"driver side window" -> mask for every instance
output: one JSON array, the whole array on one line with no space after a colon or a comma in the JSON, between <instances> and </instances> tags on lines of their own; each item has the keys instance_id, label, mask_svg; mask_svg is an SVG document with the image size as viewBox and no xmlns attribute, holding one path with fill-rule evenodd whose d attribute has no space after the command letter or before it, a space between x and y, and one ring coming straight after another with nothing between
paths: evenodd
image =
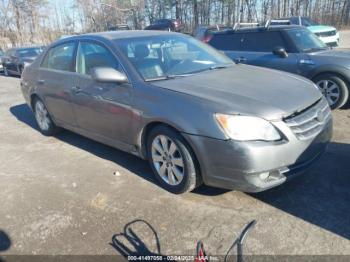
<instances>
[{"instance_id":1,"label":"driver side window","mask_svg":"<svg viewBox=\"0 0 350 262\"><path fill-rule=\"evenodd\" d=\"M107 67L117 69L120 67L118 62L108 49L99 44L87 42L80 42L77 53L76 66L76 72L80 74L89 75L92 69L98 67Z\"/></svg>"}]
</instances>

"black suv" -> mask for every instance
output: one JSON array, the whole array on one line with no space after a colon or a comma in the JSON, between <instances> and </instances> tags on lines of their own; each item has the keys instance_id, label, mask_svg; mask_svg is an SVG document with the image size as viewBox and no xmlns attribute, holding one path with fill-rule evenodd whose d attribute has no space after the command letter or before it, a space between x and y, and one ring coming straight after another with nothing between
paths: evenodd
<instances>
[{"instance_id":1,"label":"black suv","mask_svg":"<svg viewBox=\"0 0 350 262\"><path fill-rule=\"evenodd\" d=\"M304 27L287 25L289 26L263 26L251 28L241 28L234 30L228 30L214 33L208 43L214 47L225 52L227 55L237 63L242 63L286 71L292 73L304 76L315 82L326 98L333 109L343 107L347 102L349 97L350 81L350 52L333 50L328 48L317 36Z\"/></svg>"},{"instance_id":2,"label":"black suv","mask_svg":"<svg viewBox=\"0 0 350 262\"><path fill-rule=\"evenodd\" d=\"M168 31L181 32L183 28L183 26L180 20L178 19L159 19L155 21L155 22L148 26L143 29L146 30L159 30Z\"/></svg>"}]
</instances>

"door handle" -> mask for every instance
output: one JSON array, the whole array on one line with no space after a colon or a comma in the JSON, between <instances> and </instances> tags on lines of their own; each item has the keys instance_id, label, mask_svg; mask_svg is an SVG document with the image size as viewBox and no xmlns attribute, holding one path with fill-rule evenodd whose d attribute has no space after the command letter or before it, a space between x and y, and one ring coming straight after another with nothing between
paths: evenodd
<instances>
[{"instance_id":1,"label":"door handle","mask_svg":"<svg viewBox=\"0 0 350 262\"><path fill-rule=\"evenodd\" d=\"M78 86L73 86L72 89L75 93L78 93L82 91L82 88Z\"/></svg>"},{"instance_id":2,"label":"door handle","mask_svg":"<svg viewBox=\"0 0 350 262\"><path fill-rule=\"evenodd\" d=\"M43 85L45 82L46 81L41 79L36 82L40 85Z\"/></svg>"},{"instance_id":3,"label":"door handle","mask_svg":"<svg viewBox=\"0 0 350 262\"><path fill-rule=\"evenodd\" d=\"M239 63L244 62L248 61L246 60L248 59L244 57L240 57L234 60Z\"/></svg>"}]
</instances>

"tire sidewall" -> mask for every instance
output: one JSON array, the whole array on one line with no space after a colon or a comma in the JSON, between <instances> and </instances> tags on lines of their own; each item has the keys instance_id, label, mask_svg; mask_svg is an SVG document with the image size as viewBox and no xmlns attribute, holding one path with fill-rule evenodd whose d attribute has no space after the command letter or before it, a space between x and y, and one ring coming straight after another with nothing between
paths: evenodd
<instances>
[{"instance_id":1,"label":"tire sidewall","mask_svg":"<svg viewBox=\"0 0 350 262\"><path fill-rule=\"evenodd\" d=\"M10 76L8 71L6 67L4 65L4 70L3 68L4 72L5 77L6 76Z\"/></svg>"},{"instance_id":2,"label":"tire sidewall","mask_svg":"<svg viewBox=\"0 0 350 262\"><path fill-rule=\"evenodd\" d=\"M35 118L37 125L41 133L46 136L50 136L54 135L57 131L57 127L52 120L52 119L49 113L45 104L41 99L37 98L35 98L33 105L33 111L35 115L36 113L36 106L38 102L41 102L48 113L47 113L49 120L49 128L46 130L44 130L42 129L37 121L36 116Z\"/></svg>"},{"instance_id":3,"label":"tire sidewall","mask_svg":"<svg viewBox=\"0 0 350 262\"><path fill-rule=\"evenodd\" d=\"M179 194L191 191L196 187L196 180L198 172L196 167L194 158L189 147L186 142L181 135L171 129L164 126L159 126L151 131L147 140L147 152L148 160L155 175L162 187L171 192L175 194ZM184 165L184 177L180 184L175 186L172 186L168 184L163 180L154 166L152 158L152 144L155 138L160 135L164 135L168 137L175 143L178 148L183 159Z\"/></svg>"},{"instance_id":4,"label":"tire sidewall","mask_svg":"<svg viewBox=\"0 0 350 262\"><path fill-rule=\"evenodd\" d=\"M330 107L333 109L335 109L343 107L347 102L349 97L349 89L346 83L342 78L337 75L333 74L324 74L315 78L314 81L316 83L323 80L330 80L336 83L338 86L340 90L340 96L337 102Z\"/></svg>"}]
</instances>

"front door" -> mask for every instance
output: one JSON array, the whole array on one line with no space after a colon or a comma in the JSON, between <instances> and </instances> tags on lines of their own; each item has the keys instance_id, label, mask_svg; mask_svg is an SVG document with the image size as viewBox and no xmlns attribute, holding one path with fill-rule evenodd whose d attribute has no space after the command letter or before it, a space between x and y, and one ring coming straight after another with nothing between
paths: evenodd
<instances>
[{"instance_id":1,"label":"front door","mask_svg":"<svg viewBox=\"0 0 350 262\"><path fill-rule=\"evenodd\" d=\"M235 52L235 61L237 62L280 70L293 73L298 73L298 54L291 52L290 53L291 49L288 43L285 39L281 32L277 31L272 31L265 30L259 31L248 32L241 34L241 38L240 40L241 44L239 52ZM282 47L288 52L288 57L283 58L277 55L273 54L273 50L278 47Z\"/></svg>"},{"instance_id":2,"label":"front door","mask_svg":"<svg viewBox=\"0 0 350 262\"><path fill-rule=\"evenodd\" d=\"M104 138L111 139L128 144L128 133L130 126L130 122L132 115L131 102L132 86L128 83L124 84L110 83L99 83L92 79L90 75L92 69L98 67L108 67L121 70L119 62L109 49L100 43L84 41L79 43L76 59L76 75L75 90L72 91L72 100L73 108L77 122L78 127L84 131L96 136Z\"/></svg>"},{"instance_id":3,"label":"front door","mask_svg":"<svg viewBox=\"0 0 350 262\"><path fill-rule=\"evenodd\" d=\"M283 58L279 56L272 53L272 51L270 52L246 52L245 56L246 60L244 63L274 69L288 72L296 74L298 73L298 58L297 54L293 53L289 53L287 57Z\"/></svg>"}]
</instances>

